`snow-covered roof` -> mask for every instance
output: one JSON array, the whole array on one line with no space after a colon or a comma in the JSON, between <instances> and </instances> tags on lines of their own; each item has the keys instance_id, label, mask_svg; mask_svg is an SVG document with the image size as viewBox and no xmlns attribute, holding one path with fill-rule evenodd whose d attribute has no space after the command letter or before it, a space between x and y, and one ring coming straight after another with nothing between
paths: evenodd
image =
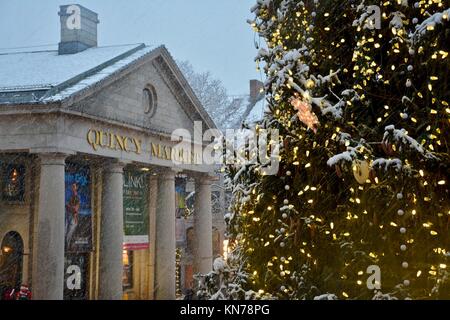
<instances>
[{"instance_id":1,"label":"snow-covered roof","mask_svg":"<svg viewBox=\"0 0 450 320\"><path fill-rule=\"evenodd\" d=\"M263 97L262 99L258 100L253 107L250 112L247 116L245 120L248 124L255 123L263 120L264 114L267 110L267 105L266 101Z\"/></svg>"},{"instance_id":2,"label":"snow-covered roof","mask_svg":"<svg viewBox=\"0 0 450 320\"><path fill-rule=\"evenodd\" d=\"M0 53L0 96L4 96L0 102L8 102L6 97L10 98L12 103L17 102L25 103L30 102L49 102L61 100L76 92L86 88L102 80L108 76L122 69L134 61L155 49L138 43L133 45L121 45L90 48L84 51L75 54L59 55L57 50L26 52L16 52Z\"/></svg>"},{"instance_id":3,"label":"snow-covered roof","mask_svg":"<svg viewBox=\"0 0 450 320\"><path fill-rule=\"evenodd\" d=\"M153 51L153 47L145 47L121 59L116 62L112 62L110 65L91 75L83 79L75 84L48 98L44 100L46 102L62 100L76 92L84 89L102 80L108 76L113 74L118 71L121 70L130 64L144 55Z\"/></svg>"},{"instance_id":4,"label":"snow-covered roof","mask_svg":"<svg viewBox=\"0 0 450 320\"><path fill-rule=\"evenodd\" d=\"M239 97L234 98L230 104L228 110L227 118L225 123L221 124L223 128L231 128L240 127L244 117L246 111L250 103L250 99L249 95L244 95Z\"/></svg>"},{"instance_id":5,"label":"snow-covered roof","mask_svg":"<svg viewBox=\"0 0 450 320\"><path fill-rule=\"evenodd\" d=\"M237 128L241 126L243 122L251 125L256 123L262 121L264 114L267 110L267 104L264 95L260 95L256 100L251 99L250 95L244 95L236 98L232 101L229 107L229 113L225 122L222 126L224 128Z\"/></svg>"}]
</instances>

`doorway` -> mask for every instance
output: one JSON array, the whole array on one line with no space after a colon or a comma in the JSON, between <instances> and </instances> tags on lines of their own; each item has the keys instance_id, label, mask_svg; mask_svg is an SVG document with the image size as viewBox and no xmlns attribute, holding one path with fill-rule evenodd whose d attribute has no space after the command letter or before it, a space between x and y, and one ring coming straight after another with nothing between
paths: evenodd
<instances>
[{"instance_id":1,"label":"doorway","mask_svg":"<svg viewBox=\"0 0 450 320\"><path fill-rule=\"evenodd\" d=\"M1 243L0 262L0 299L4 299L4 293L13 289L17 290L20 288L22 280L23 260L24 247L22 238L19 233L13 231L6 234Z\"/></svg>"}]
</instances>

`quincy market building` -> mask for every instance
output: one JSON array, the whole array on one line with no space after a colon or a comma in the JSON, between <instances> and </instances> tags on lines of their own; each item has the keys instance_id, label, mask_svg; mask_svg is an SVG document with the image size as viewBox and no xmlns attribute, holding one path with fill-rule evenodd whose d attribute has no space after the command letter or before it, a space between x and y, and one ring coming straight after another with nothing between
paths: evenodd
<instances>
[{"instance_id":1,"label":"quincy market building","mask_svg":"<svg viewBox=\"0 0 450 320\"><path fill-rule=\"evenodd\" d=\"M205 273L211 271L212 259L211 183L213 167L191 163L200 156L194 152L176 153L182 164L175 165L172 159L175 142L171 142L171 132L181 127L193 133L195 121L202 121L204 130L215 127L165 47L151 47L140 45L97 47L97 14L81 6L61 6L59 12L61 23L61 40L58 51L46 51L0 54L0 238L2 249L0 257L0 285L28 283L35 299L123 299L123 280L129 276L137 286L134 297L138 299L175 299L176 275L175 178L181 173L195 180L194 253L194 271ZM124 264L134 265L131 277L123 268ZM75 13L79 25L71 26L69 20ZM133 256L124 256L124 249L135 250Z\"/></svg>"}]
</instances>

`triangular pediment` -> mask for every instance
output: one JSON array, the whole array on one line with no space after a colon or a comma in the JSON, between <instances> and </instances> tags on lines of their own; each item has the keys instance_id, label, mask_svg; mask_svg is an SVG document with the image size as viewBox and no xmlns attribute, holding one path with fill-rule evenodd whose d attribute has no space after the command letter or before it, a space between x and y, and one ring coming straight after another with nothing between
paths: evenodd
<instances>
[{"instance_id":1,"label":"triangular pediment","mask_svg":"<svg viewBox=\"0 0 450 320\"><path fill-rule=\"evenodd\" d=\"M158 47L132 63L83 90L76 91L61 102L63 107L80 113L139 127L153 131L169 134L180 127L191 131L195 121L202 121L204 129L215 128L215 124L204 109L170 54L165 47ZM145 93L146 88L155 94L151 98L156 108L150 108Z\"/></svg>"}]
</instances>

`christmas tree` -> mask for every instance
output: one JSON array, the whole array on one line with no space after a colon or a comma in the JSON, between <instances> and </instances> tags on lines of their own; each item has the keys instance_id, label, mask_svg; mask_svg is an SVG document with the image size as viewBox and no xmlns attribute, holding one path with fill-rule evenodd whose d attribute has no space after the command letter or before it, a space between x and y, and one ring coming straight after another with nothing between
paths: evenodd
<instances>
[{"instance_id":1,"label":"christmas tree","mask_svg":"<svg viewBox=\"0 0 450 320\"><path fill-rule=\"evenodd\" d=\"M450 298L450 199L448 190L450 90L448 86L450 63L448 55L450 43L450 2L441 0L335 1L258 0L252 11L256 16L250 23L263 41L256 60L266 75L265 89L270 111L256 129L278 129L280 134L280 167L277 175L262 175L261 165L250 163L227 166L234 193L233 214L230 220L230 234L234 243L245 255L245 271L250 275L247 284L255 292L271 294L279 298L310 299L323 294L335 294L339 299L402 298Z\"/></svg>"}]
</instances>

